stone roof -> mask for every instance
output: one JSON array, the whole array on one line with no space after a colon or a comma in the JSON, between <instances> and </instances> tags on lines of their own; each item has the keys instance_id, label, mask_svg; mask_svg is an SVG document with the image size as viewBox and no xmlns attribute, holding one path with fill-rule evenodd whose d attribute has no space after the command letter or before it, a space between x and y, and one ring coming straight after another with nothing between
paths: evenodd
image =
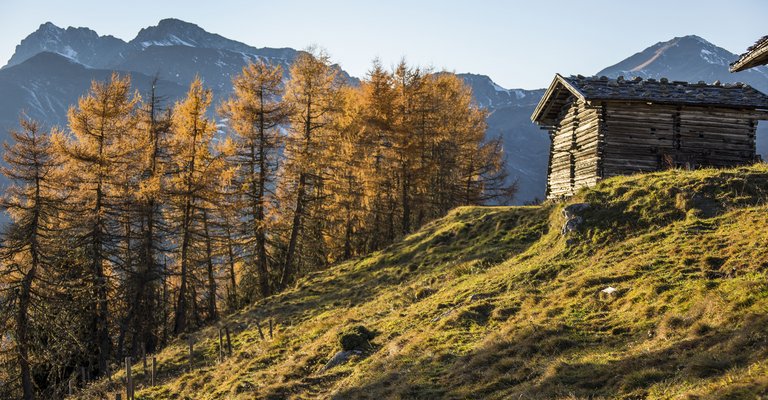
<instances>
[{"instance_id":1,"label":"stone roof","mask_svg":"<svg viewBox=\"0 0 768 400\"><path fill-rule=\"evenodd\" d=\"M758 66L768 64L768 36L764 36L753 45L749 47L745 53L740 56L738 60L730 64L730 72L737 72Z\"/></svg>"},{"instance_id":2,"label":"stone roof","mask_svg":"<svg viewBox=\"0 0 768 400\"><path fill-rule=\"evenodd\" d=\"M750 86L740 83L728 84L722 84L718 81L708 84L702 81L695 83L690 83L682 81L670 81L664 78L659 80L638 78L627 80L620 76L616 79L610 79L606 77L594 77L572 76L563 79L581 93L586 100L615 100L644 101L669 104L696 104L752 108L768 108L768 96Z\"/></svg>"},{"instance_id":3,"label":"stone roof","mask_svg":"<svg viewBox=\"0 0 768 400\"><path fill-rule=\"evenodd\" d=\"M740 83L727 83L723 84L718 81L708 84L702 81L695 83L676 81L637 78L631 79L619 78L574 76L564 77L558 74L555 78L532 115L532 120L546 125L551 122L561 108L573 96L588 102L619 101L674 105L708 106L745 109L768 109L768 96L746 84Z\"/></svg>"}]
</instances>

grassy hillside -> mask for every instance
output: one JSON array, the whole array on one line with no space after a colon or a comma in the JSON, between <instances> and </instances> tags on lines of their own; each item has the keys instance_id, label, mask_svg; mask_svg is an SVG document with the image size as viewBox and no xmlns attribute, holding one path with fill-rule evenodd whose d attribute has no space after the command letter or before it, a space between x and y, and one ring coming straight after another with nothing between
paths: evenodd
<instances>
[{"instance_id":1,"label":"grassy hillside","mask_svg":"<svg viewBox=\"0 0 768 400\"><path fill-rule=\"evenodd\" d=\"M223 320L233 331L234 355L217 364L218 332L215 326L193 334L197 351L193 372L186 372L186 342L183 338L158 355L160 386L139 389L136 398L244 399L261 398L456 398L567 398L768 398L768 165L729 170L675 171L611 179L563 204L528 207L460 208L386 250L338 266L303 280L295 288ZM327 369L322 368L341 348L339 336L358 325L376 333L347 363ZM577 231L562 235L562 207L581 202L590 204ZM110 391L110 383L99 382L79 396L97 399ZM271 340L266 328L269 317L277 322ZM136 382L144 382L141 365L135 365ZM262 326L266 339L259 337L257 322ZM617 289L611 294L601 292L608 286ZM112 378L116 382L123 378L121 371Z\"/></svg>"}]
</instances>

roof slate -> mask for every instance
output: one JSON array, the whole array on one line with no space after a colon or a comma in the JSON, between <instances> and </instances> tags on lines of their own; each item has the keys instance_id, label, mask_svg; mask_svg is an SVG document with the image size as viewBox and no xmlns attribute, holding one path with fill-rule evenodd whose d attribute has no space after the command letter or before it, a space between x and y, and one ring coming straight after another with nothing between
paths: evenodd
<instances>
[{"instance_id":1,"label":"roof slate","mask_svg":"<svg viewBox=\"0 0 768 400\"><path fill-rule=\"evenodd\" d=\"M631 101L640 101L665 104L696 105L721 106L739 108L768 108L768 96L750 86L740 83L735 84L715 82L711 85L701 81L697 83L691 83L680 81L669 81L664 78L658 80L637 78L626 81L622 76L615 79L604 77L569 76L562 79L589 101L601 100L612 101L622 100Z\"/></svg>"},{"instance_id":2,"label":"roof slate","mask_svg":"<svg viewBox=\"0 0 768 400\"><path fill-rule=\"evenodd\" d=\"M745 53L740 56L738 60L730 64L730 72L737 72L758 66L768 64L768 35L762 37L753 45L749 47Z\"/></svg>"}]
</instances>

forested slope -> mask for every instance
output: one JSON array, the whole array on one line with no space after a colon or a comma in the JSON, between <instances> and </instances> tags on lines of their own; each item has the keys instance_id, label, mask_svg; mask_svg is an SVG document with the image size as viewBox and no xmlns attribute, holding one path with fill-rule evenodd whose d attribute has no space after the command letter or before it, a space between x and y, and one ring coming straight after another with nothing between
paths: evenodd
<instances>
[{"instance_id":1,"label":"forested slope","mask_svg":"<svg viewBox=\"0 0 768 400\"><path fill-rule=\"evenodd\" d=\"M292 289L254 304L213 326L191 334L195 347L192 371L188 371L187 337L182 337L158 354L158 385L149 388L140 362L134 365L134 380L138 383L137 399L178 398L203 399L248 398L757 398L768 395L768 259L767 166L762 165L730 170L674 171L610 179L564 203L532 207L462 207L384 250L333 267L300 280ZM107 381L97 382L75 397L99 398L122 388L123 370ZM218 362L218 326L227 326L232 332L233 354ZM328 367L326 363L343 348L351 349L348 362ZM268 319L275 321L274 336L268 334ZM564 233L566 206L570 223Z\"/></svg>"}]
</instances>

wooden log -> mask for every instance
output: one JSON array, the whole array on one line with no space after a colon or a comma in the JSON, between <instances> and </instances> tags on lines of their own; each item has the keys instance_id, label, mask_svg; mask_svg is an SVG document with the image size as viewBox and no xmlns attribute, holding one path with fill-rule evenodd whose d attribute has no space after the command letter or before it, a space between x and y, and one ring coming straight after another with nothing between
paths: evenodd
<instances>
[{"instance_id":1,"label":"wooden log","mask_svg":"<svg viewBox=\"0 0 768 400\"><path fill-rule=\"evenodd\" d=\"M273 336L273 320L270 316L269 321L269 334L271 340Z\"/></svg>"}]
</instances>

